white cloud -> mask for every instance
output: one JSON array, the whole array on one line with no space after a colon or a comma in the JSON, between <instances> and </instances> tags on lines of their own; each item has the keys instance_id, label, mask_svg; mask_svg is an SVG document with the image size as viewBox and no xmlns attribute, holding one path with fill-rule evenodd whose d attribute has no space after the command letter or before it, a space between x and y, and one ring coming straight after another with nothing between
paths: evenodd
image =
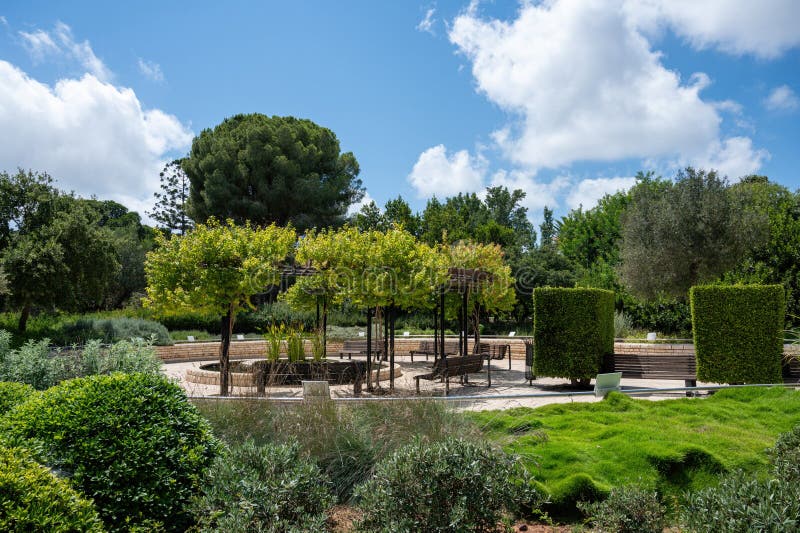
<instances>
[{"instance_id":1,"label":"white cloud","mask_svg":"<svg viewBox=\"0 0 800 533\"><path fill-rule=\"evenodd\" d=\"M436 34L433 28L435 21L434 16L436 9L434 8L429 8L426 12L424 17L418 24L415 28L419 31L430 33L432 35Z\"/></svg>"},{"instance_id":2,"label":"white cloud","mask_svg":"<svg viewBox=\"0 0 800 533\"><path fill-rule=\"evenodd\" d=\"M8 24L7 20L5 16L0 16L0 24L7 27L8 25Z\"/></svg>"},{"instance_id":3,"label":"white cloud","mask_svg":"<svg viewBox=\"0 0 800 533\"><path fill-rule=\"evenodd\" d=\"M81 42L75 40L70 27L62 22L57 22L54 28L50 33L40 29L30 32L19 31L19 34L24 45L35 61L41 61L50 56L61 56L78 62L80 66L101 81L109 81L112 77L112 73L106 66L95 54L88 40Z\"/></svg>"},{"instance_id":4,"label":"white cloud","mask_svg":"<svg viewBox=\"0 0 800 533\"><path fill-rule=\"evenodd\" d=\"M471 156L467 150L461 150L448 156L446 147L441 144L430 148L421 153L408 178L409 182L416 191L419 197L429 197L435 195L442 197L452 196L462 192L476 192L482 189L487 163L485 159L479 155Z\"/></svg>"},{"instance_id":5,"label":"white cloud","mask_svg":"<svg viewBox=\"0 0 800 533\"><path fill-rule=\"evenodd\" d=\"M756 173L761 167L762 163L770 158L769 151L762 149L754 149L750 138L744 137L733 137L712 144L703 155L697 157L689 162L695 166L708 169L716 169L719 174L734 179Z\"/></svg>"},{"instance_id":6,"label":"white cloud","mask_svg":"<svg viewBox=\"0 0 800 533\"><path fill-rule=\"evenodd\" d=\"M800 18L800 2L794 0L624 0L623 10L634 25L651 34L667 27L685 39L695 48L704 49L713 47L725 52L738 55L751 54L763 58L774 58L789 49L800 45L800 32L796 23Z\"/></svg>"},{"instance_id":7,"label":"white cloud","mask_svg":"<svg viewBox=\"0 0 800 533\"><path fill-rule=\"evenodd\" d=\"M800 99L794 91L789 86L784 84L774 89L764 101L764 104L766 108L772 111L793 111L800 108Z\"/></svg>"},{"instance_id":8,"label":"white cloud","mask_svg":"<svg viewBox=\"0 0 800 533\"><path fill-rule=\"evenodd\" d=\"M351 216L359 212L363 206L367 205L374 201L374 200L368 192L365 193L361 201L350 205L347 211L347 216Z\"/></svg>"},{"instance_id":9,"label":"white cloud","mask_svg":"<svg viewBox=\"0 0 800 533\"><path fill-rule=\"evenodd\" d=\"M605 178L585 179L579 182L577 186L573 188L567 197L567 204L572 209L576 209L581 206L586 210L593 208L601 198L608 194L612 194L618 191L630 189L636 182L636 177L614 177L610 178Z\"/></svg>"},{"instance_id":10,"label":"white cloud","mask_svg":"<svg viewBox=\"0 0 800 533\"><path fill-rule=\"evenodd\" d=\"M141 58L138 58L138 66L140 73L148 79L159 83L164 81L164 76L161 68L159 64L154 62L145 60Z\"/></svg>"},{"instance_id":11,"label":"white cloud","mask_svg":"<svg viewBox=\"0 0 800 533\"><path fill-rule=\"evenodd\" d=\"M59 187L86 196L94 194L103 199L113 199L144 214L142 209L152 207L152 195L159 187L158 175L170 151L187 149L192 139L192 132L175 117L157 109L145 110L132 89L113 86L88 73L79 79L62 79L52 86L38 82L10 63L0 60L0 130L14 133L5 136L0 146L0 169L11 171L19 167L49 172L56 180Z\"/></svg>"},{"instance_id":12,"label":"white cloud","mask_svg":"<svg viewBox=\"0 0 800 533\"><path fill-rule=\"evenodd\" d=\"M548 183L536 181L532 174L519 171L512 171L500 170L491 175L490 186L503 186L512 191L518 189L522 190L527 194L520 204L528 209L529 218L535 219L544 207L554 208L559 205L558 196L571 185L569 178L565 176L560 176Z\"/></svg>"},{"instance_id":13,"label":"white cloud","mask_svg":"<svg viewBox=\"0 0 800 533\"><path fill-rule=\"evenodd\" d=\"M515 19L510 22L480 18L475 8L468 9L454 20L448 37L470 61L477 87L487 98L512 114L517 119L491 134L497 146L511 162L530 173L542 168L557 168L581 161L613 161L631 158L660 161L693 160L715 154L723 160L726 153L743 147L741 138L720 139L721 112L736 110L734 102L704 102L699 93L712 82L706 73L694 73L684 82L678 72L667 69L620 0L616 9L605 0L552 0L538 4L523 3ZM751 147L750 162L763 159Z\"/></svg>"}]
</instances>

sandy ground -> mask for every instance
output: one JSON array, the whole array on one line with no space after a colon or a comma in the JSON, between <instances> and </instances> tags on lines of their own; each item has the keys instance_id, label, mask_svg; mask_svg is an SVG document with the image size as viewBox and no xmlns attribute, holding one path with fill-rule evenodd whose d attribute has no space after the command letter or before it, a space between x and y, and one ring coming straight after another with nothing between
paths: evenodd
<instances>
[{"instance_id":1,"label":"sandy ground","mask_svg":"<svg viewBox=\"0 0 800 533\"><path fill-rule=\"evenodd\" d=\"M584 395L587 391L571 387L566 379L539 378L530 385L524 378L524 361L515 359L509 372L507 359L492 363L492 387L486 388L486 373L470 375L469 385L462 386L457 378L451 380L449 400L461 408L473 410L504 409L523 406L534 407L554 403L588 402L599 401L594 395ZM416 360L412 363L409 358L400 356L395 359L400 366L403 375L395 379L395 392L388 391L389 381L381 381L381 389L372 394L365 391L361 397L416 397L414 375L429 372L433 361ZM218 386L191 383L186 380L186 371L212 361L196 361L164 364L164 373L177 380L190 396L218 396ZM622 379L622 390L682 387L684 381L670 380L648 380ZM302 387L275 386L267 389L267 395L273 399L285 398L302 399ZM444 397L444 384L434 381L421 380L422 397ZM659 392L654 390L652 394L640 395L636 397L654 400L686 397L684 392ZM335 399L352 398L353 385L331 386L331 396ZM236 396L256 396L256 389L249 387L234 387L232 394ZM560 396L535 396L555 394ZM524 395L535 395L530 397L521 397Z\"/></svg>"}]
</instances>

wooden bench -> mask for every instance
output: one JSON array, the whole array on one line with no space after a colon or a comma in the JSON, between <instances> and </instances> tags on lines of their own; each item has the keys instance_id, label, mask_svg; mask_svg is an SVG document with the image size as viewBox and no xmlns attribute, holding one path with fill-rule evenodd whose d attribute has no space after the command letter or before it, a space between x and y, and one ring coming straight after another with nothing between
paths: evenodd
<instances>
[{"instance_id":1,"label":"wooden bench","mask_svg":"<svg viewBox=\"0 0 800 533\"><path fill-rule=\"evenodd\" d=\"M342 349L337 353L341 360L345 354L351 360L353 355L362 355L366 356L367 352L367 340L344 340ZM383 342L372 341L372 349L371 351L372 355L379 355L383 353Z\"/></svg>"},{"instance_id":2,"label":"wooden bench","mask_svg":"<svg viewBox=\"0 0 800 533\"><path fill-rule=\"evenodd\" d=\"M785 383L800 383L800 356L791 356L789 357L785 357L782 367L783 377Z\"/></svg>"},{"instance_id":3,"label":"wooden bench","mask_svg":"<svg viewBox=\"0 0 800 533\"><path fill-rule=\"evenodd\" d=\"M508 359L508 370L511 371L511 346L508 344L501 344L479 343L477 352L487 356L488 360L488 364L490 364L492 360L501 360L507 357Z\"/></svg>"},{"instance_id":4,"label":"wooden bench","mask_svg":"<svg viewBox=\"0 0 800 533\"><path fill-rule=\"evenodd\" d=\"M424 355L427 361L429 356L437 356L437 350L434 350L434 341L420 341L419 347L415 350L411 350L410 353L412 363L415 355ZM445 354L449 355L458 354L458 342L452 341L445 341Z\"/></svg>"},{"instance_id":5,"label":"wooden bench","mask_svg":"<svg viewBox=\"0 0 800 533\"><path fill-rule=\"evenodd\" d=\"M462 356L455 356L440 358L434 364L430 373L415 376L416 390L418 395L420 392L420 379L432 380L439 379L445 381L445 393L449 395L449 381L451 377L460 376L462 383L468 382L468 374L483 372L483 362L488 359L481 353ZM487 387L491 387L491 367L487 362Z\"/></svg>"},{"instance_id":6,"label":"wooden bench","mask_svg":"<svg viewBox=\"0 0 800 533\"><path fill-rule=\"evenodd\" d=\"M686 354L655 355L635 354L614 354L605 360L603 366L603 372L621 372L623 378L640 379L684 380L685 387L696 387L696 362L694 353Z\"/></svg>"}]
</instances>

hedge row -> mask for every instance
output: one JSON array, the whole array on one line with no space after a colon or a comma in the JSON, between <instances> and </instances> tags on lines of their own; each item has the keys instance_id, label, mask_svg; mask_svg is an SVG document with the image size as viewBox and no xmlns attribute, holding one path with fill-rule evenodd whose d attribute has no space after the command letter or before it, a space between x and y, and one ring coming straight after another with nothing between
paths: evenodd
<instances>
[{"instance_id":1,"label":"hedge row","mask_svg":"<svg viewBox=\"0 0 800 533\"><path fill-rule=\"evenodd\" d=\"M600 371L604 356L613 353L614 345L614 293L606 290L579 288L536 288L533 295L534 303L535 371L537 375L568 378L575 380L589 380Z\"/></svg>"},{"instance_id":2,"label":"hedge row","mask_svg":"<svg viewBox=\"0 0 800 533\"><path fill-rule=\"evenodd\" d=\"M781 366L783 347L783 326L785 314L785 293L782 285L751 286L695 286L690 291L690 297L698 379L702 381L720 383L776 383L782 381Z\"/></svg>"}]
</instances>

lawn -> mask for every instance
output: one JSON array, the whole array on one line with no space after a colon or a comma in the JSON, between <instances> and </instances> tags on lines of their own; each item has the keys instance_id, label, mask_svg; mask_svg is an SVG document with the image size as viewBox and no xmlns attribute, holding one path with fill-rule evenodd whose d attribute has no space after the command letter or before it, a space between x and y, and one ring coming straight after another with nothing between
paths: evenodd
<instances>
[{"instance_id":1,"label":"lawn","mask_svg":"<svg viewBox=\"0 0 800 533\"><path fill-rule=\"evenodd\" d=\"M658 490L668 496L681 494L684 490L705 487L715 482L720 473L740 469L760 475L766 471L765 449L772 446L777 436L800 422L800 391L777 388L765 389L752 388L720 391L708 399L687 398L659 401L636 400L614 392L604 402L552 405L534 409L527 408L471 413L466 415L481 427L484 435L508 452L519 455L551 494L555 514L570 513L576 500L596 497L614 486L636 483Z\"/></svg>"}]
</instances>

